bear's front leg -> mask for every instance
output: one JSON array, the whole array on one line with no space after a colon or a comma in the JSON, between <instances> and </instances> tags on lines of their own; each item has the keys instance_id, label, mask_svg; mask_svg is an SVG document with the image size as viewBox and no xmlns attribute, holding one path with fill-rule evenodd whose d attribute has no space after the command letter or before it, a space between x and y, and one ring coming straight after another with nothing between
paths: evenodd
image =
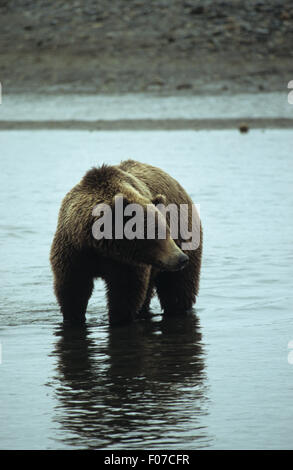
<instances>
[{"instance_id":1,"label":"bear's front leg","mask_svg":"<svg viewBox=\"0 0 293 470\"><path fill-rule=\"evenodd\" d=\"M55 291L61 311L63 315L63 319L66 324L82 324L85 320L85 315L89 298L90 298L93 288L93 279L82 273L72 273L61 279L56 279L55 286Z\"/></svg>"},{"instance_id":2,"label":"bear's front leg","mask_svg":"<svg viewBox=\"0 0 293 470\"><path fill-rule=\"evenodd\" d=\"M93 276L89 257L84 254L80 254L68 243L64 243L56 236L51 249L51 262L54 275L54 289L63 317L65 323L79 324L84 322L87 305L93 289Z\"/></svg>"},{"instance_id":3,"label":"bear's front leg","mask_svg":"<svg viewBox=\"0 0 293 470\"><path fill-rule=\"evenodd\" d=\"M138 267L129 265L123 265L119 263L113 264L109 273L105 278L107 287L108 305L109 319L111 326L123 325L132 322L135 318L143 305L147 294L151 269L150 266L143 265Z\"/></svg>"},{"instance_id":4,"label":"bear's front leg","mask_svg":"<svg viewBox=\"0 0 293 470\"><path fill-rule=\"evenodd\" d=\"M191 261L189 265L181 271L173 272L161 272L156 279L156 287L161 306L165 314L170 315L181 315L190 312L196 300L196 296L198 288L198 273L196 268Z\"/></svg>"}]
</instances>

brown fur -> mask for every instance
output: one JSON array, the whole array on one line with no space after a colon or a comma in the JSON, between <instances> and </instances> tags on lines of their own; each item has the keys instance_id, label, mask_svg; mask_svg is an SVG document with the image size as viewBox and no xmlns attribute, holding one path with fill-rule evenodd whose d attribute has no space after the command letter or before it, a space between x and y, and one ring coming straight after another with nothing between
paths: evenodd
<instances>
[{"instance_id":1,"label":"brown fur","mask_svg":"<svg viewBox=\"0 0 293 470\"><path fill-rule=\"evenodd\" d=\"M181 240L172 240L168 231L166 240L96 240L92 234L92 226L95 220L91 210L99 203L106 203L113 206L114 197L120 193L129 202L134 202L144 207L148 204L161 202L192 205L192 201L178 182L160 169L134 161L128 160L117 166L103 166L89 170L81 181L65 196L60 209L57 229L52 245L50 258L54 276L54 288L65 322L78 323L84 321L87 305L92 292L94 279L99 277L105 280L107 289L109 319L111 324L127 323L138 315L148 313L151 297L156 289L162 308L168 314L180 314L191 309L198 293L201 261L202 244L195 250L186 252L190 263L180 271L165 270L181 257L186 258L180 249Z\"/></svg>"}]
</instances>

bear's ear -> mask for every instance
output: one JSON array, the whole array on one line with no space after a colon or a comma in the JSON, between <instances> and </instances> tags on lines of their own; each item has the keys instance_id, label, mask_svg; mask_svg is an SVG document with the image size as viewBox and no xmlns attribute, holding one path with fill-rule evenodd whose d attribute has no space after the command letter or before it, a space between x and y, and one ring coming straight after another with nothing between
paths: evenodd
<instances>
[{"instance_id":1,"label":"bear's ear","mask_svg":"<svg viewBox=\"0 0 293 470\"><path fill-rule=\"evenodd\" d=\"M159 204L163 204L166 205L166 196L165 196L161 194L157 194L153 199L152 202L155 206Z\"/></svg>"}]
</instances>

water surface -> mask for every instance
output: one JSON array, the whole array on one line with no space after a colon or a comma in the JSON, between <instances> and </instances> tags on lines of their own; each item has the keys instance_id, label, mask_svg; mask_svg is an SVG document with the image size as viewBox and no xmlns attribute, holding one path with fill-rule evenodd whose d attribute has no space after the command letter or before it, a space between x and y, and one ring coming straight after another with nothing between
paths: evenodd
<instances>
[{"instance_id":1,"label":"water surface","mask_svg":"<svg viewBox=\"0 0 293 470\"><path fill-rule=\"evenodd\" d=\"M293 339L292 315L293 235L292 209L293 205L291 152L293 140L291 131L252 131L245 135L232 131L128 132L12 131L0 133L0 216L1 283L0 306L0 338L2 349L2 362L0 366L0 449L71 449L80 448L103 449L153 449L292 448L292 421L293 366L288 361L288 342ZM103 163L116 163L125 158L132 158L159 166L177 178L200 206L204 230L204 253L200 295L193 315L183 319L169 319L162 317L157 299L152 302L153 319L110 331L108 326L104 285L98 281L89 304L86 327L64 331L52 289L52 277L48 259L61 199L91 166Z\"/></svg>"},{"instance_id":2,"label":"water surface","mask_svg":"<svg viewBox=\"0 0 293 470\"><path fill-rule=\"evenodd\" d=\"M72 94L50 95L21 94L13 95L6 95L4 89L2 104L0 108L0 120L17 121L78 120L89 121L96 120L143 119L202 119L211 118L215 119L230 118L292 118L293 114L292 106L288 105L288 94L289 90L285 89L283 93L279 92L261 93L250 94L246 93L239 94L176 96L158 96L150 94L100 95L80 95Z\"/></svg>"}]
</instances>

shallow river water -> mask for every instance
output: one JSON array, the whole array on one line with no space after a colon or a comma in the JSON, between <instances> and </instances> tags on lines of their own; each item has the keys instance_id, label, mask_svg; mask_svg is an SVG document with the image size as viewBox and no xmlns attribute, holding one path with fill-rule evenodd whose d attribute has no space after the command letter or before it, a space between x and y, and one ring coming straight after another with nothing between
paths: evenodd
<instances>
[{"instance_id":1,"label":"shallow river water","mask_svg":"<svg viewBox=\"0 0 293 470\"><path fill-rule=\"evenodd\" d=\"M1 264L0 323L1 360L0 369L0 448L5 449L260 449L293 448L293 360L289 342L293 340L292 309L293 250L292 130L251 131L243 136L236 130L224 131L136 132L0 131L0 227ZM200 206L204 232L204 252L200 293L194 314L182 319L162 317L157 299L152 302L153 319L111 330L108 325L103 282L97 282L88 309L85 328L64 330L52 288L52 278L48 257L61 199L91 166L103 163L116 163L128 157L161 167L177 179Z\"/></svg>"}]
</instances>

